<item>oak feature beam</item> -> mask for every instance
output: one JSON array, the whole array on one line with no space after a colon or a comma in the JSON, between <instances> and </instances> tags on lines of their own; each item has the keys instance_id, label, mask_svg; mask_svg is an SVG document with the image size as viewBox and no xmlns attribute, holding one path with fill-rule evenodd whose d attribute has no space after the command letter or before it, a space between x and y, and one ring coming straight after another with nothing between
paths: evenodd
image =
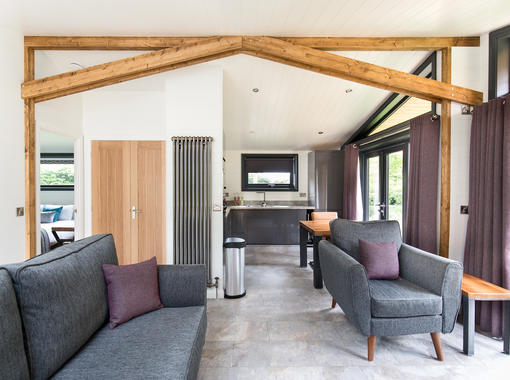
<instances>
[{"instance_id":1,"label":"oak feature beam","mask_svg":"<svg viewBox=\"0 0 510 380\"><path fill-rule=\"evenodd\" d=\"M444 99L441 103L441 166L440 170L441 176L440 211L440 221L439 252L442 257L449 258L450 223L451 167L451 101ZM442 50L442 62L441 79L443 83L451 84L451 75L452 53L451 48L446 48Z\"/></svg>"},{"instance_id":2,"label":"oak feature beam","mask_svg":"<svg viewBox=\"0 0 510 380\"><path fill-rule=\"evenodd\" d=\"M429 51L438 50L449 47L476 47L480 46L480 37L276 37L284 41L325 51Z\"/></svg>"},{"instance_id":3,"label":"oak feature beam","mask_svg":"<svg viewBox=\"0 0 510 380\"><path fill-rule=\"evenodd\" d=\"M171 70L177 67L182 67L197 63L197 60L201 62L214 59L223 54L237 53L242 48L242 37L214 37L197 42L188 43L181 46L164 49L87 68L36 80L28 81L22 84L22 98L27 99L46 100L52 97L58 97L127 80L134 79L160 72Z\"/></svg>"},{"instance_id":4,"label":"oak feature beam","mask_svg":"<svg viewBox=\"0 0 510 380\"><path fill-rule=\"evenodd\" d=\"M36 188L36 159L35 155L36 151L35 130L35 104L33 99L27 99L24 103L24 111L25 115L24 120L24 143L25 165L25 253L26 260L36 255ZM24 81L31 81L34 77L35 64L34 59L34 50L31 48L24 48Z\"/></svg>"},{"instance_id":5,"label":"oak feature beam","mask_svg":"<svg viewBox=\"0 0 510 380\"><path fill-rule=\"evenodd\" d=\"M480 47L480 37L474 37L274 37L285 41L320 50L331 51L373 51L378 50L387 51L440 50L448 47ZM63 36L25 36L25 46L39 50L151 50L156 50L180 46L184 44L198 42L208 39L208 37L101 37L85 36L81 37Z\"/></svg>"},{"instance_id":6,"label":"oak feature beam","mask_svg":"<svg viewBox=\"0 0 510 380\"><path fill-rule=\"evenodd\" d=\"M269 37L243 37L243 51L259 53L261 57L283 63L301 65L310 69L343 79L368 85L433 101L442 100L452 100L459 103L470 105L477 105L482 103L483 93L411 74L364 62L295 44Z\"/></svg>"}]
</instances>

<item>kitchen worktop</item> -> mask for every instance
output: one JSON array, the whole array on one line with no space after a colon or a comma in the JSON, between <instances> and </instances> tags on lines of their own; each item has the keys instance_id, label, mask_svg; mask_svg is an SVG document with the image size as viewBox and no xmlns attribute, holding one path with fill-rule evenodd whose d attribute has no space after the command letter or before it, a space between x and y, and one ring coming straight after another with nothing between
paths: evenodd
<instances>
[{"instance_id":1,"label":"kitchen worktop","mask_svg":"<svg viewBox=\"0 0 510 380\"><path fill-rule=\"evenodd\" d=\"M236 205L232 204L228 205L225 211L225 216L229 215L230 210L293 210L297 210L301 209L308 210L314 209L314 207L307 204L307 202L279 201L281 202L269 202L264 207L261 202L249 201L243 205Z\"/></svg>"},{"instance_id":2,"label":"kitchen worktop","mask_svg":"<svg viewBox=\"0 0 510 380\"><path fill-rule=\"evenodd\" d=\"M226 211L226 216L232 210L275 210L282 209L280 210L299 209L314 209L314 206L300 205L278 205L280 204L261 206L263 205L255 205L252 204L248 205L237 205L227 206Z\"/></svg>"}]
</instances>

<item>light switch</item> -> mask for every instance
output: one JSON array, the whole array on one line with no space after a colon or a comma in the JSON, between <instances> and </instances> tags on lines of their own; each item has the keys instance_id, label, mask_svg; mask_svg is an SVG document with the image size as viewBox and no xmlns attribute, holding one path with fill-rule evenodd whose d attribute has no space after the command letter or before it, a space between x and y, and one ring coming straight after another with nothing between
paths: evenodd
<instances>
[{"instance_id":1,"label":"light switch","mask_svg":"<svg viewBox=\"0 0 510 380\"><path fill-rule=\"evenodd\" d=\"M213 206L213 211L222 211L222 206L216 203Z\"/></svg>"},{"instance_id":2,"label":"light switch","mask_svg":"<svg viewBox=\"0 0 510 380\"><path fill-rule=\"evenodd\" d=\"M16 216L19 217L24 216L24 207L17 207L16 210Z\"/></svg>"},{"instance_id":3,"label":"light switch","mask_svg":"<svg viewBox=\"0 0 510 380\"><path fill-rule=\"evenodd\" d=\"M460 208L460 214L467 214L469 213L468 208L468 206L466 205L461 205Z\"/></svg>"}]
</instances>

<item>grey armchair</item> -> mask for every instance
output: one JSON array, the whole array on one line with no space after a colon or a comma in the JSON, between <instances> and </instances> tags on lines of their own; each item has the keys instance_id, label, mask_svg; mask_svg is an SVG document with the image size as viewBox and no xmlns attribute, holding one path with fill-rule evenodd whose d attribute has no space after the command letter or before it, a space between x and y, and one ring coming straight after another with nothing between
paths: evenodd
<instances>
[{"instance_id":1,"label":"grey armchair","mask_svg":"<svg viewBox=\"0 0 510 380\"><path fill-rule=\"evenodd\" d=\"M337 302L350 321L358 327L362 334L368 337L368 360L373 361L377 336L388 336L430 333L438 359L443 360L439 333L449 333L453 330L460 305L461 296L462 266L459 262L449 260L402 243L399 224L395 221L381 221L359 222L338 219L330 222L331 234L331 242L324 240L319 243L319 258L325 286L333 298L332 308ZM395 242L399 251L400 279L392 281L368 279L363 265L359 263L359 238L376 242Z\"/></svg>"}]
</instances>

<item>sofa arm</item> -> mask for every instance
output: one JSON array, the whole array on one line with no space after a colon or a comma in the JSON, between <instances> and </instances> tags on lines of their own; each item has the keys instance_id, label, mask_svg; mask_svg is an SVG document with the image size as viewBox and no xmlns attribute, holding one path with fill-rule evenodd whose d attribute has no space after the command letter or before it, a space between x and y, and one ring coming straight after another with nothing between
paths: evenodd
<instances>
[{"instance_id":1,"label":"sofa arm","mask_svg":"<svg viewBox=\"0 0 510 380\"><path fill-rule=\"evenodd\" d=\"M371 316L369 287L365 269L362 265L335 245L323 239L319 244L319 256L322 273L325 286L350 320L355 323L362 333L366 336L370 336L370 324Z\"/></svg>"},{"instance_id":2,"label":"sofa arm","mask_svg":"<svg viewBox=\"0 0 510 380\"><path fill-rule=\"evenodd\" d=\"M161 301L165 307L180 307L206 305L206 269L204 265L158 265L159 290Z\"/></svg>"},{"instance_id":3,"label":"sofa arm","mask_svg":"<svg viewBox=\"0 0 510 380\"><path fill-rule=\"evenodd\" d=\"M443 322L442 333L448 333L453 330L460 306L461 296L461 288L463 272L463 268L461 263L456 261L447 259L427 252L403 243L399 253L400 275L405 279L442 297L443 303L443 313L442 311Z\"/></svg>"}]
</instances>

